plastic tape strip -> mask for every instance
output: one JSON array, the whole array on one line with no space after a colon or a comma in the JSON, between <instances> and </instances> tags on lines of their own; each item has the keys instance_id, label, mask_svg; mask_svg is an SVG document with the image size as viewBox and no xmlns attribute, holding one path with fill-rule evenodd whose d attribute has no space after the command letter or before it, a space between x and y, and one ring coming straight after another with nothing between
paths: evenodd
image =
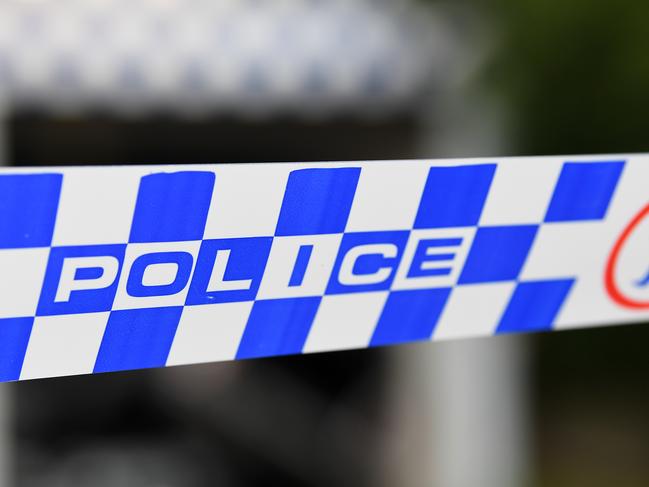
<instances>
[{"instance_id":1,"label":"plastic tape strip","mask_svg":"<svg viewBox=\"0 0 649 487\"><path fill-rule=\"evenodd\" d=\"M579 327L589 325L649 320L649 155L513 158L496 160L440 160L327 163L5 169L0 176L0 380L13 380L364 347L407 342Z\"/></svg>"}]
</instances>

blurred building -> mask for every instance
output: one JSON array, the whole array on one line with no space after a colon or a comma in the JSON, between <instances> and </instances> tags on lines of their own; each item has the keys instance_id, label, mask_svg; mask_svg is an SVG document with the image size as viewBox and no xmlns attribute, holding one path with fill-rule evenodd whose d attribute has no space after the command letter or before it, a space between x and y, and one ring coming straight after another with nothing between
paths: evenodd
<instances>
[{"instance_id":1,"label":"blurred building","mask_svg":"<svg viewBox=\"0 0 649 487\"><path fill-rule=\"evenodd\" d=\"M9 108L47 110L62 114L87 113L89 109L126 115L156 112L191 116L236 115L277 116L279 112L304 118L310 115L339 114L374 114L411 109L436 73L444 78L444 56L449 55L446 34L430 11L403 1L351 0L281 0L271 3L249 0L204 1L148 0L135 3L124 0L55 1L8 1L0 5L0 92Z\"/></svg>"},{"instance_id":2,"label":"blurred building","mask_svg":"<svg viewBox=\"0 0 649 487\"><path fill-rule=\"evenodd\" d=\"M149 0L38 1L7 1L0 5L0 103L4 116L4 160L14 165L217 162L407 158L419 156L431 98L443 102L453 64L454 41L445 18L410 1L345 0L283 0L270 3L257 1ZM385 485L392 389L390 377L400 359L382 349L224 364L218 364L14 384L3 387L4 404L14 412L4 417L10 433L5 436L6 484L30 486L85 485L181 486L226 485Z\"/></svg>"}]
</instances>

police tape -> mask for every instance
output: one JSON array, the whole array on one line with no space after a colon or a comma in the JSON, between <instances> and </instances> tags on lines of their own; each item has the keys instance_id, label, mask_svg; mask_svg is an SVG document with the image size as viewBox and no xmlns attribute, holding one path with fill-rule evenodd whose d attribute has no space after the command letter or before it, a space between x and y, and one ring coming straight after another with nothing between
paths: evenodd
<instances>
[{"instance_id":1,"label":"police tape","mask_svg":"<svg viewBox=\"0 0 649 487\"><path fill-rule=\"evenodd\" d=\"M0 176L0 379L6 381L385 345L422 340L434 340L649 320L649 155L614 156L508 158L497 160L444 160L258 164L5 169Z\"/></svg>"}]
</instances>

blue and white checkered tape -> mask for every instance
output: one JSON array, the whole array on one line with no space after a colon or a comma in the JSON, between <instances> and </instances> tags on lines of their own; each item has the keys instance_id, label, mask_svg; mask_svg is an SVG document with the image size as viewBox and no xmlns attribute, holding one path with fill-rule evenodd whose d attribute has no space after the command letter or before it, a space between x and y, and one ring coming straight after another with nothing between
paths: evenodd
<instances>
[{"instance_id":1,"label":"blue and white checkered tape","mask_svg":"<svg viewBox=\"0 0 649 487\"><path fill-rule=\"evenodd\" d=\"M649 155L508 158L497 160L443 160L312 163L5 169L0 176L0 376L4 381L385 345L414 341L570 328L615 322L649 320Z\"/></svg>"}]
</instances>

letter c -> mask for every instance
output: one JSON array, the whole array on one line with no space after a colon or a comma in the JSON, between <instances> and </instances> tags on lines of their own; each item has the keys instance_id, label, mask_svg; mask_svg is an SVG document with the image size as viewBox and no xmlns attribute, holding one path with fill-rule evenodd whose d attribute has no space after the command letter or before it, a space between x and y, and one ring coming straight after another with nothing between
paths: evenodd
<instances>
[{"instance_id":1,"label":"letter c","mask_svg":"<svg viewBox=\"0 0 649 487\"><path fill-rule=\"evenodd\" d=\"M370 256L372 255L381 256L385 259L392 259L397 257L399 250L396 244L388 243L383 243L381 244L366 244L357 246L352 248L348 251L343 259L340 267L338 279L340 284L349 286L378 284L387 280L390 276L393 270L393 265L385 266L381 266L370 272L356 273L354 272L358 259L363 256Z\"/></svg>"}]
</instances>

